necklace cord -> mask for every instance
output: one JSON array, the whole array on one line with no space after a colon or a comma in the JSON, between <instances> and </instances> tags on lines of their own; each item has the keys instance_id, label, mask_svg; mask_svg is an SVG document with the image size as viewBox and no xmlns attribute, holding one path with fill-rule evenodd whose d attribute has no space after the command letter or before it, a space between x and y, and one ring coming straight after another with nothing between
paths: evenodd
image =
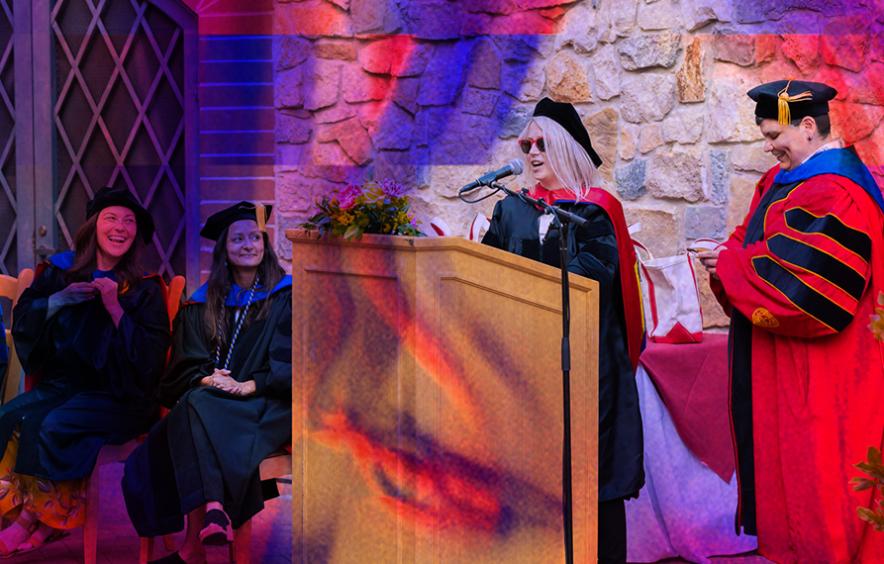
<instances>
[{"instance_id":1,"label":"necklace cord","mask_svg":"<svg viewBox=\"0 0 884 564\"><path fill-rule=\"evenodd\" d=\"M224 364L221 368L227 371L235 345L250 307L253 301L255 292L260 280L260 276L256 275L255 279L250 289L246 303L241 313L236 320L236 325L230 343ZM221 355L221 344L219 341L216 346L215 355L215 360L214 364L218 366ZM219 318L219 324L221 322Z\"/></svg>"}]
</instances>

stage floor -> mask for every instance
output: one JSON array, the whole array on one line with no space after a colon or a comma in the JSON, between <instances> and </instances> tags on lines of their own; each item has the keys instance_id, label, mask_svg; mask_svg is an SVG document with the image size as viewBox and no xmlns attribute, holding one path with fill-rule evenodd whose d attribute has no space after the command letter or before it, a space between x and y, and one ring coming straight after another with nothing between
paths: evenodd
<instances>
[{"instance_id":1,"label":"stage floor","mask_svg":"<svg viewBox=\"0 0 884 564\"><path fill-rule=\"evenodd\" d=\"M139 540L128 519L119 485L123 468L121 464L108 466L103 469L102 510L98 544L98 564L132 564L137 562L139 551ZM291 560L291 485L280 484L280 497L270 501L253 523L252 536L252 562L256 564L289 564ZM4 561L24 564L28 563L79 564L83 562L82 529L77 529L67 537L28 554L15 557ZM768 560L756 555L712 558L713 564L769 564ZM229 562L226 548L211 547L208 551L208 562L212 564ZM671 559L662 562L669 563L679 563L685 560Z\"/></svg>"},{"instance_id":2,"label":"stage floor","mask_svg":"<svg viewBox=\"0 0 884 564\"><path fill-rule=\"evenodd\" d=\"M102 511L98 542L98 564L133 564L138 562L139 550L139 539L127 516L120 486L123 469L123 464L113 464L102 468ZM280 484L280 497L268 502L265 508L253 521L252 534L252 562L256 564L289 564L291 560L291 485ZM34 552L9 559L3 562L28 563L81 564L83 560L83 529L75 529L68 537L45 546ZM229 563L227 547L209 547L208 552L208 563Z\"/></svg>"}]
</instances>

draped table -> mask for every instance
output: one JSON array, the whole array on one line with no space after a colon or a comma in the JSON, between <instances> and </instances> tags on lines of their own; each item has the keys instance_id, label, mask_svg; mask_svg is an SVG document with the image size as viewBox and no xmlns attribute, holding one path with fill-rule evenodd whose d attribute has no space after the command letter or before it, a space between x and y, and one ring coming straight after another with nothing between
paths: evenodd
<instances>
[{"instance_id":1,"label":"draped table","mask_svg":"<svg viewBox=\"0 0 884 564\"><path fill-rule=\"evenodd\" d=\"M755 536L736 536L734 524L737 490L728 405L727 335L706 332L702 343L677 345L650 343L642 355L636 376L644 430L646 483L638 499L627 501L628 561L633 562L651 562L676 557L695 562L707 562L711 556L745 553L757 547Z\"/></svg>"}]
</instances>

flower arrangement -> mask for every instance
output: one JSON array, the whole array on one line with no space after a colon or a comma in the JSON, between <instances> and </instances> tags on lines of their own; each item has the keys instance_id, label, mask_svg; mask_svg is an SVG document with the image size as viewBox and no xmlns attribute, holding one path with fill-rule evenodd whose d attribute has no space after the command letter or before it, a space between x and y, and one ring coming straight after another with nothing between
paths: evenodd
<instances>
[{"instance_id":1,"label":"flower arrangement","mask_svg":"<svg viewBox=\"0 0 884 564\"><path fill-rule=\"evenodd\" d=\"M321 235L341 236L347 239L358 239L365 233L417 236L424 236L414 224L413 216L409 214L410 202L406 187L391 180L385 180L381 182L370 181L360 185L349 185L344 189L323 197L315 203L317 211L301 226L308 230L317 229Z\"/></svg>"},{"instance_id":2,"label":"flower arrangement","mask_svg":"<svg viewBox=\"0 0 884 564\"><path fill-rule=\"evenodd\" d=\"M873 488L879 489L880 494L875 507L871 508L865 507L856 508L860 519L869 522L876 531L884 533L884 502L881 498L884 494L884 464L881 451L874 447L870 447L867 456L867 460L854 466L869 476L869 478L857 477L851 480L855 490L860 491Z\"/></svg>"}]
</instances>

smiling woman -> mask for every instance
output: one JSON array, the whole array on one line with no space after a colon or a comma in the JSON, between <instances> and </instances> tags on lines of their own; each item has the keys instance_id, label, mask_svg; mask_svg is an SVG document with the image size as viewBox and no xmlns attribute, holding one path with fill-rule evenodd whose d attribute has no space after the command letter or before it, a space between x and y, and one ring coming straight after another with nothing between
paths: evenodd
<instances>
[{"instance_id":1,"label":"smiling woman","mask_svg":"<svg viewBox=\"0 0 884 564\"><path fill-rule=\"evenodd\" d=\"M0 555L33 550L65 530L83 525L84 478L90 475L100 448L106 444L120 444L147 430L159 408L154 397L170 336L162 283L154 276L144 276L138 262L137 234L148 242L153 232L153 221L128 190L109 188L99 190L87 208L87 220L77 232L75 251L57 255L38 267L35 282L25 291L15 309L13 331L16 349L27 373L38 378L36 387L0 408L0 514L14 523L0 532Z\"/></svg>"},{"instance_id":2,"label":"smiling woman","mask_svg":"<svg viewBox=\"0 0 884 564\"><path fill-rule=\"evenodd\" d=\"M757 121L764 139L763 150L772 154L779 162L782 170L790 170L801 164L810 156L827 143L829 134L828 120L827 116L820 116L826 119L806 116L800 119L795 120L789 125L782 125L775 120L758 118Z\"/></svg>"},{"instance_id":3,"label":"smiling woman","mask_svg":"<svg viewBox=\"0 0 884 564\"><path fill-rule=\"evenodd\" d=\"M264 257L264 234L255 221L249 220L239 220L232 223L227 231L227 235L224 239L228 260L233 267L232 272L238 284L245 287L255 274Z\"/></svg>"},{"instance_id":4,"label":"smiling woman","mask_svg":"<svg viewBox=\"0 0 884 564\"><path fill-rule=\"evenodd\" d=\"M626 526L624 500L637 495L644 482L642 459L642 431L634 373L643 332L635 274L635 258L619 202L595 183L600 180L597 170L602 161L592 146L588 133L573 105L544 98L538 104L520 140L520 148L537 183L530 193L534 198L555 204L585 219L586 223L567 232L567 271L596 280L600 286L599 417L599 562L626 562ZM513 253L558 267L560 263L558 247L562 232L541 210L518 197L509 196L496 204L490 226L482 242Z\"/></svg>"},{"instance_id":5,"label":"smiling woman","mask_svg":"<svg viewBox=\"0 0 884 564\"><path fill-rule=\"evenodd\" d=\"M188 299L175 322L172 352L160 389L160 397L172 411L152 429L147 440L127 459L123 487L129 514L140 537L170 534L184 527L184 516L188 515L186 540L178 553L163 556L164 561L205 561L203 545L224 544L232 541L232 530L241 526L263 507L264 490L258 478L258 467L263 459L291 439L291 277L285 275L270 244L265 225L271 207L243 202L210 216L200 234L215 242L210 279Z\"/></svg>"},{"instance_id":6,"label":"smiling woman","mask_svg":"<svg viewBox=\"0 0 884 564\"><path fill-rule=\"evenodd\" d=\"M96 227L98 248L97 259L99 270L110 270L113 265L120 260L131 247L137 231L137 225L134 212L122 206L111 206L101 211L98 216Z\"/></svg>"},{"instance_id":7,"label":"smiling woman","mask_svg":"<svg viewBox=\"0 0 884 564\"><path fill-rule=\"evenodd\" d=\"M760 555L774 562L879 562L884 550L884 539L852 515L858 509L874 508L873 491L852 491L847 482L870 445L881 445L884 416L879 399L884 396L884 348L867 329L884 279L884 244L881 227L884 198L870 171L852 146L843 147L838 139L827 140L829 102L837 92L826 84L805 81L779 80L757 86L747 93L756 103L755 114L765 139L765 148L780 161L759 180L747 215L724 244L701 258L711 274L711 288L730 315L731 413L739 485L738 526L757 537ZM795 480L783 461L802 459L802 480Z\"/></svg>"},{"instance_id":8,"label":"smiling woman","mask_svg":"<svg viewBox=\"0 0 884 564\"><path fill-rule=\"evenodd\" d=\"M747 93L757 103L756 114L756 122L765 140L763 149L776 157L782 170L790 170L800 165L827 143L830 132L830 122L828 114L828 101L834 98L837 93L834 89L824 84L806 82L798 83L792 88L793 94L788 94L793 81L788 81L781 90L771 90L772 85L764 85L754 88ZM780 89L780 84L772 88Z\"/></svg>"}]
</instances>

